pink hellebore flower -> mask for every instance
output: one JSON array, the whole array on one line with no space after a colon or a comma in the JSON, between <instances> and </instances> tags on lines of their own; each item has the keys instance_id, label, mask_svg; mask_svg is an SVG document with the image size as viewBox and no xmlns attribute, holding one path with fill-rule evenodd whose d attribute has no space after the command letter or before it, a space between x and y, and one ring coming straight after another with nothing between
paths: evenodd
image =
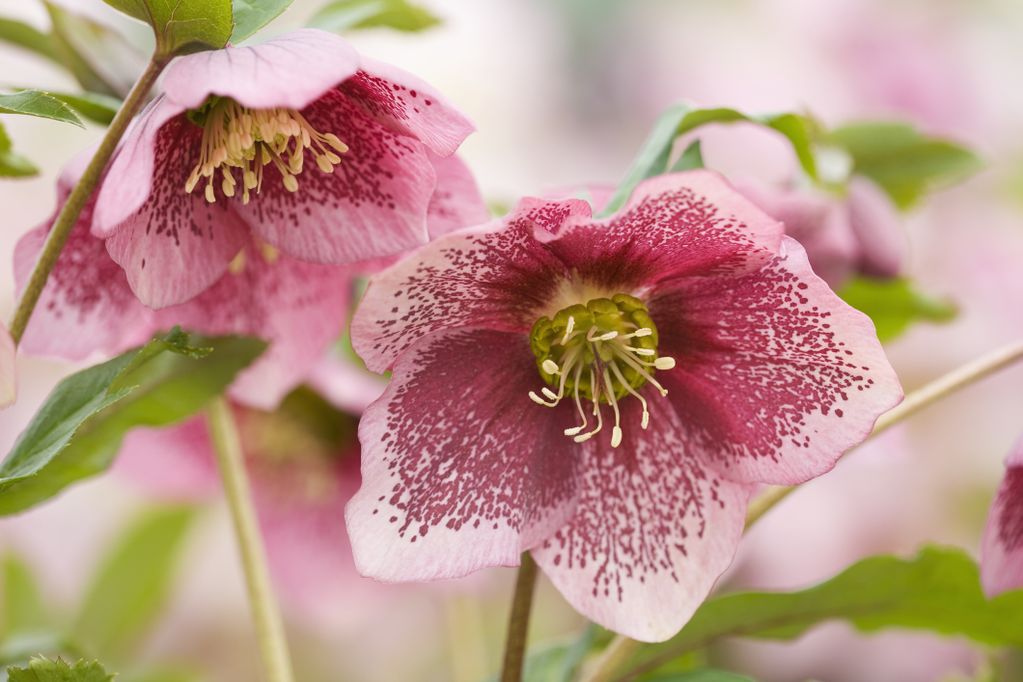
<instances>
[{"instance_id":1,"label":"pink hellebore flower","mask_svg":"<svg viewBox=\"0 0 1023 682\"><path fill-rule=\"evenodd\" d=\"M14 342L5 326L0 323L0 410L14 403L16 396L16 368L15 364L16 350Z\"/></svg>"},{"instance_id":2,"label":"pink hellebore flower","mask_svg":"<svg viewBox=\"0 0 1023 682\"><path fill-rule=\"evenodd\" d=\"M867 178L855 177L849 183L847 196L842 199L809 189L789 188L770 188L750 183L738 183L739 191L765 212L785 225L785 234L800 242L805 249L814 271L833 287L839 287L854 275L882 278L896 277L900 272L905 258L905 242L897 211L883 190Z\"/></svg>"},{"instance_id":3,"label":"pink hellebore flower","mask_svg":"<svg viewBox=\"0 0 1023 682\"><path fill-rule=\"evenodd\" d=\"M867 436L877 416L901 400L902 390L867 317L844 304L811 270L800 245L714 173L699 171L648 179L615 217L595 221L586 201L526 199L503 220L445 235L373 278L353 322L354 346L372 371L394 370L385 395L367 409L360 424L364 484L345 511L359 572L388 581L456 577L486 566L516 564L527 549L566 598L590 619L636 639L663 641L681 628L731 561L743 528L747 499L756 483L795 484L828 471L844 451Z\"/></svg>"},{"instance_id":4,"label":"pink hellebore flower","mask_svg":"<svg viewBox=\"0 0 1023 682\"><path fill-rule=\"evenodd\" d=\"M1006 473L990 511L982 542L981 559L981 580L984 590L989 597L1010 590L1023 588L1023 439L1020 439L1006 462Z\"/></svg>"},{"instance_id":5,"label":"pink hellebore flower","mask_svg":"<svg viewBox=\"0 0 1023 682\"><path fill-rule=\"evenodd\" d=\"M182 304L155 311L141 304L131 291L126 274L108 254L103 241L90 235L89 228L97 201L87 203L50 278L26 332L22 347L30 353L81 360L93 353L112 355L148 340L155 332L179 325L192 331L214 335L235 333L258 336L272 343L266 353L236 379L230 395L248 405L270 410L310 372L347 323L355 276L378 269L383 263L329 265L305 262L288 256L247 234L227 271L198 296ZM470 171L456 156L434 159L438 185L428 209L430 235L436 236L459 226L484 221L488 214ZM52 219L24 236L15 248L15 273L19 288L24 287L51 227ZM65 170L58 183L58 209L63 204L88 160L87 154L76 159Z\"/></svg>"},{"instance_id":6,"label":"pink hellebore flower","mask_svg":"<svg viewBox=\"0 0 1023 682\"><path fill-rule=\"evenodd\" d=\"M187 301L213 284L254 235L290 257L317 263L346 263L396 254L427 241L427 209L437 183L436 159L452 155L473 126L426 83L394 67L362 57L339 36L307 28L258 45L203 52L178 58L166 69L161 94L143 113L126 136L98 194L92 225L93 235L105 239L112 258L125 269L131 289L145 303L155 309Z\"/></svg>"},{"instance_id":7,"label":"pink hellebore flower","mask_svg":"<svg viewBox=\"0 0 1023 682\"><path fill-rule=\"evenodd\" d=\"M369 582L356 574L342 518L344 506L359 486L359 445L356 435L358 416L366 405L380 395L383 386L377 378L341 361L331 361L330 390L342 405L332 407L319 393L304 387L293 392L271 413L234 404L234 414L243 446L259 522L266 544L272 573L292 609L309 619L331 623L337 621L337 604L344 602L351 608L353 582L361 592ZM201 500L219 495L219 477L206 423L201 416L169 428L135 430L128 436L118 459L117 469L163 498Z\"/></svg>"}]
</instances>

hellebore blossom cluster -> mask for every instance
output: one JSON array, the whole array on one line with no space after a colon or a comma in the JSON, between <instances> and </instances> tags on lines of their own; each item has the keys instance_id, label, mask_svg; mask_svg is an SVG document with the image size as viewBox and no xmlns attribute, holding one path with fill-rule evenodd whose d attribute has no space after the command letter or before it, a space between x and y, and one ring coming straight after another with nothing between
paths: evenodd
<instances>
[{"instance_id":1,"label":"hellebore blossom cluster","mask_svg":"<svg viewBox=\"0 0 1023 682\"><path fill-rule=\"evenodd\" d=\"M985 591L991 597L1006 591L1023 587L1023 438L1015 446L1006 462L1006 471L989 514L982 542L981 559L981 581Z\"/></svg>"},{"instance_id":2,"label":"hellebore blossom cluster","mask_svg":"<svg viewBox=\"0 0 1023 682\"><path fill-rule=\"evenodd\" d=\"M732 559L744 522L747 500L755 484L795 484L828 471L843 452L869 434L876 417L900 401L903 393L867 317L843 303L811 269L800 244L718 176L702 170L647 180L615 217L595 221L586 201L526 199L504 220L445 235L373 278L353 322L354 346L371 370L394 372L388 390L362 416L363 485L346 510L359 572L385 580L415 580L459 576L486 566L516 564L527 549L570 602L590 619L633 638L658 641L673 635L694 611Z\"/></svg>"}]
</instances>

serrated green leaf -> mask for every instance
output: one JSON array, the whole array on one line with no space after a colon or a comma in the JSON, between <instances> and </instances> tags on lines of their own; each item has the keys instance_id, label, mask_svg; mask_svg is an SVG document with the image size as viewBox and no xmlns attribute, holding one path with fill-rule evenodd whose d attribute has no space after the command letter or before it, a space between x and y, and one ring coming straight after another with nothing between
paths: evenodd
<instances>
[{"instance_id":1,"label":"serrated green leaf","mask_svg":"<svg viewBox=\"0 0 1023 682\"><path fill-rule=\"evenodd\" d=\"M683 171L704 168L704 163L702 155L701 140L695 140L688 145L679 158L671 167L669 172L681 172Z\"/></svg>"},{"instance_id":2,"label":"serrated green leaf","mask_svg":"<svg viewBox=\"0 0 1023 682\"><path fill-rule=\"evenodd\" d=\"M828 136L828 141L845 149L853 159L853 170L872 179L885 190L900 209L910 207L927 192L964 180L982 167L979 157L965 147L948 140L923 135L910 124L898 122L864 122L846 125L831 131Z\"/></svg>"},{"instance_id":3,"label":"serrated green leaf","mask_svg":"<svg viewBox=\"0 0 1023 682\"><path fill-rule=\"evenodd\" d=\"M39 117L73 124L79 127L84 127L81 121L72 109L62 101L44 92L36 90L25 90L9 94L0 94L0 114L18 114Z\"/></svg>"},{"instance_id":4,"label":"serrated green leaf","mask_svg":"<svg viewBox=\"0 0 1023 682\"><path fill-rule=\"evenodd\" d=\"M21 21L0 17L0 40L32 52L60 65L60 56L50 36L30 25Z\"/></svg>"},{"instance_id":5,"label":"serrated green leaf","mask_svg":"<svg viewBox=\"0 0 1023 682\"><path fill-rule=\"evenodd\" d=\"M1023 591L1009 592L990 600L986 600L981 590L977 565L963 550L950 548L927 547L911 560L890 556L873 557L858 562L834 578L806 590L786 593L739 593L712 598L703 604L680 633L667 642L643 646L624 669L631 674L651 670L681 654L701 648L721 638L738 636L790 641L826 621L843 620L865 633L890 628L905 628L966 637L983 644L1023 646Z\"/></svg>"},{"instance_id":6,"label":"serrated green leaf","mask_svg":"<svg viewBox=\"0 0 1023 682\"><path fill-rule=\"evenodd\" d=\"M111 463L125 434L134 427L168 425L194 414L225 389L237 374L263 352L267 343L256 339L233 336L193 339L180 332L173 332L138 349L65 378L50 394L0 467L0 515L21 511L53 496L72 483L104 471ZM205 357L197 358L199 343L213 350Z\"/></svg>"},{"instance_id":7,"label":"serrated green leaf","mask_svg":"<svg viewBox=\"0 0 1023 682\"><path fill-rule=\"evenodd\" d=\"M29 566L15 554L9 553L4 557L2 566L3 586L3 627L4 639L9 639L13 633L37 632L45 627L48 619L40 588Z\"/></svg>"},{"instance_id":8,"label":"serrated green leaf","mask_svg":"<svg viewBox=\"0 0 1023 682\"><path fill-rule=\"evenodd\" d=\"M107 673L97 661L90 661L80 660L71 666L60 658L53 660L41 657L31 659L27 667L12 667L7 670L10 682L109 682L114 679L114 675Z\"/></svg>"},{"instance_id":9,"label":"serrated green leaf","mask_svg":"<svg viewBox=\"0 0 1023 682\"><path fill-rule=\"evenodd\" d=\"M2 123L0 123L0 177L30 177L38 174L38 169L27 159L13 151L12 143Z\"/></svg>"},{"instance_id":10,"label":"serrated green leaf","mask_svg":"<svg viewBox=\"0 0 1023 682\"><path fill-rule=\"evenodd\" d=\"M236 44L249 37L279 16L292 4L293 0L233 0L233 12L234 28L230 39L232 43Z\"/></svg>"},{"instance_id":11,"label":"serrated green leaf","mask_svg":"<svg viewBox=\"0 0 1023 682\"><path fill-rule=\"evenodd\" d=\"M149 510L133 521L101 561L79 609L72 632L76 638L104 657L123 653L145 633L166 604L186 538L196 515L194 509L187 507L169 507Z\"/></svg>"},{"instance_id":12,"label":"serrated green leaf","mask_svg":"<svg viewBox=\"0 0 1023 682\"><path fill-rule=\"evenodd\" d=\"M156 41L158 54L168 56L224 47L232 37L233 25L231 0L103 0L109 5L131 17L138 19L152 27Z\"/></svg>"},{"instance_id":13,"label":"serrated green leaf","mask_svg":"<svg viewBox=\"0 0 1023 682\"><path fill-rule=\"evenodd\" d=\"M310 19L309 26L337 32L356 29L383 27L405 32L419 32L438 25L442 23L440 19L426 8L404 0L334 0L323 7Z\"/></svg>"},{"instance_id":14,"label":"serrated green leaf","mask_svg":"<svg viewBox=\"0 0 1023 682\"><path fill-rule=\"evenodd\" d=\"M606 208L601 212L601 216L611 215L625 204L638 184L646 179L666 172L674 144L677 138L701 126L709 124L751 123L760 125L776 131L788 139L804 171L810 177L816 180L817 172L813 146L818 132L818 125L814 120L801 114L789 113L762 115L748 115L731 108L694 109L688 104L682 103L669 108L660 116Z\"/></svg>"},{"instance_id":15,"label":"serrated green leaf","mask_svg":"<svg viewBox=\"0 0 1023 682\"><path fill-rule=\"evenodd\" d=\"M947 322L955 318L958 310L953 303L927 296L917 291L909 280L904 278L882 280L858 277L846 284L839 292L840 297L854 307L870 316L876 326L878 338L884 342L898 337L913 323L923 321L935 323Z\"/></svg>"}]
</instances>

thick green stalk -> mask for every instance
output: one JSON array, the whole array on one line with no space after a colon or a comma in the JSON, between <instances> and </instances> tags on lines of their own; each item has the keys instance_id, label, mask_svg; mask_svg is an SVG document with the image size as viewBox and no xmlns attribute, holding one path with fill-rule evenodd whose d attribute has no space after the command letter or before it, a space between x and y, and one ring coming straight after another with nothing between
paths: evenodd
<instances>
[{"instance_id":1,"label":"thick green stalk","mask_svg":"<svg viewBox=\"0 0 1023 682\"><path fill-rule=\"evenodd\" d=\"M529 552L524 552L518 572L510 616L500 682L521 682L524 664L529 621L537 577L537 566Z\"/></svg>"},{"instance_id":2,"label":"thick green stalk","mask_svg":"<svg viewBox=\"0 0 1023 682\"><path fill-rule=\"evenodd\" d=\"M208 409L208 422L225 494L231 514L259 644L268 682L294 682L291 661L280 611L271 586L265 551L259 531L240 441L231 409L224 398L217 398Z\"/></svg>"},{"instance_id":3,"label":"thick green stalk","mask_svg":"<svg viewBox=\"0 0 1023 682\"><path fill-rule=\"evenodd\" d=\"M96 188L110 159L133 117L142 107L157 78L167 63L167 59L154 56L135 84L115 116L94 155L80 179L71 192L55 221L9 325L9 331L15 343L19 343L52 271L83 208Z\"/></svg>"}]
</instances>

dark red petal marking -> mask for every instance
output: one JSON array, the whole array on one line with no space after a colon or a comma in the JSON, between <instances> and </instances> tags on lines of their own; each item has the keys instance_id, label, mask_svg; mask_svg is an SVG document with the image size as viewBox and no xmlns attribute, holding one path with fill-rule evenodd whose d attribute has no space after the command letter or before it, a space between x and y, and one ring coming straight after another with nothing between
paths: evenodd
<instances>
[{"instance_id":1,"label":"dark red petal marking","mask_svg":"<svg viewBox=\"0 0 1023 682\"><path fill-rule=\"evenodd\" d=\"M322 173L308 157L303 172L297 176L298 190L291 193L284 188L280 174L273 164L265 166L262 188L246 206L236 200L228 200L263 238L293 256L315 262L344 263L396 254L425 242L428 238L426 220L428 205L436 184L436 177L425 148L415 139L392 132L370 118L345 95L333 89L302 112L317 131L336 134L350 148L332 174Z\"/></svg>"},{"instance_id":2,"label":"dark red petal marking","mask_svg":"<svg viewBox=\"0 0 1023 682\"><path fill-rule=\"evenodd\" d=\"M394 376L384 396L366 410L359 428L363 451L363 487L348 508L349 530L362 573L387 580L409 580L462 575L483 566L516 563L522 550L540 541L565 522L574 500L578 450L561 432L571 425L572 412L557 414L537 408L526 398L537 376L527 341L523 335L485 330L461 330L436 333L419 341L396 366Z\"/></svg>"}]
</instances>

